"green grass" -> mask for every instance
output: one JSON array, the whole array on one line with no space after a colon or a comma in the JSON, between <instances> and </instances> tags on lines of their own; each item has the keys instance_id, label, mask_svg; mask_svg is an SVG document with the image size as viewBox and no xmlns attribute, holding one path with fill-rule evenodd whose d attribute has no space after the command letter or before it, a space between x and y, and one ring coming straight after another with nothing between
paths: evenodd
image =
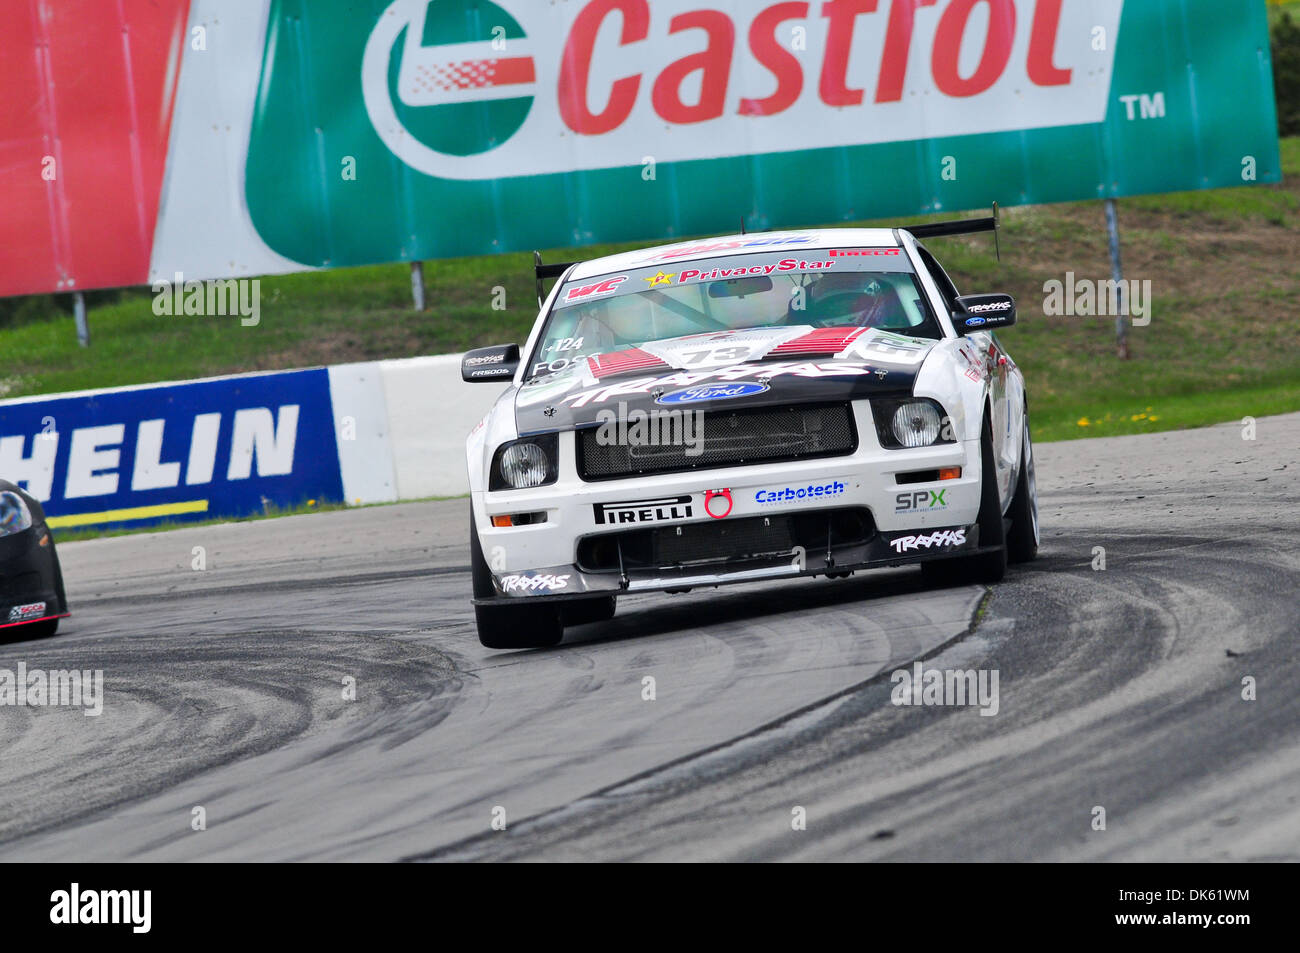
<instances>
[{"instance_id":1,"label":"green grass","mask_svg":"<svg viewBox=\"0 0 1300 953\"><path fill-rule=\"evenodd\" d=\"M1117 360L1113 318L1045 317L1043 281L1074 271L1077 277L1109 278L1109 262L1102 208L1098 202L1006 210L1002 266L991 263L979 240L957 239L932 243L962 288L1000 289L1016 295L1021 322L999 335L1027 377L1036 440L1052 440L1185 428L1300 409L1300 138L1283 141L1282 158L1285 181L1280 185L1131 198L1118 202L1126 279L1150 280L1154 300L1149 326L1129 328L1131 360Z\"/></svg>"},{"instance_id":2,"label":"green grass","mask_svg":"<svg viewBox=\"0 0 1300 953\"><path fill-rule=\"evenodd\" d=\"M1121 435L1200 427L1215 423L1239 421L1248 416L1256 418L1289 412L1300 406L1300 381L1291 380L1257 387L1200 394L1193 393L1165 397L1158 401L1158 406L1122 398L1091 402L1086 413L1071 421L1070 414L1047 415L1045 422L1035 408L1034 435L1036 440L1046 442L1086 437Z\"/></svg>"},{"instance_id":3,"label":"green grass","mask_svg":"<svg viewBox=\"0 0 1300 953\"><path fill-rule=\"evenodd\" d=\"M1285 13L1289 13L1292 18L1300 20L1300 0L1268 0L1269 20L1270 24L1274 22L1278 19Z\"/></svg>"},{"instance_id":4,"label":"green grass","mask_svg":"<svg viewBox=\"0 0 1300 953\"><path fill-rule=\"evenodd\" d=\"M1044 316L1044 282L1072 271L1080 278L1107 279L1109 267L1102 205L1095 201L1004 210L1000 264L986 235L930 243L963 291L1002 290L1017 296L1021 322L1000 335L1028 379L1036 438L1045 440L1188 427L1300 408L1300 137L1283 141L1283 184L1131 198L1118 202L1126 277L1151 281L1154 303L1151 325L1130 330L1131 360L1116 359L1112 319ZM156 317L148 290L136 289L90 312L91 348L78 348L70 318L31 320L0 328L0 397L455 351L484 344L523 340L536 314L529 253L425 263L430 311L412 311L409 266L388 265L264 278L259 326L242 327L238 318ZM547 261L596 256L635 246L604 246L544 253ZM497 287L505 290L505 310L491 307Z\"/></svg>"}]
</instances>

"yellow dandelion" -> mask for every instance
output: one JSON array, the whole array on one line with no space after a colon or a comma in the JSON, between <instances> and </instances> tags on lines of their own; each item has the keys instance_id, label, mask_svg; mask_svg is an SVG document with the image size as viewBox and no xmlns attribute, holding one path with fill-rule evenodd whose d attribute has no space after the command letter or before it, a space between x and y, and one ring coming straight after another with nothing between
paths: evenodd
<instances>
[{"instance_id":1,"label":"yellow dandelion","mask_svg":"<svg viewBox=\"0 0 1300 953\"><path fill-rule=\"evenodd\" d=\"M1081 427L1086 427L1090 426L1090 422L1088 418L1084 417L1078 420L1077 425Z\"/></svg>"}]
</instances>

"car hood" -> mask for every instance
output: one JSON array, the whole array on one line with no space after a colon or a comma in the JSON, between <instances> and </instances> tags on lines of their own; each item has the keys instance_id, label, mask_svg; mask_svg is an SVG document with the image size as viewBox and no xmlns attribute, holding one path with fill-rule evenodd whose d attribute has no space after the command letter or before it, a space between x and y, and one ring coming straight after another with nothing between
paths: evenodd
<instances>
[{"instance_id":1,"label":"car hood","mask_svg":"<svg viewBox=\"0 0 1300 953\"><path fill-rule=\"evenodd\" d=\"M523 384L515 396L516 421L520 435L600 424L602 413L657 409L725 410L806 402L837 402L873 396L910 394L918 371L937 341L868 328L822 328L800 326L716 332L668 339L582 359L562 371Z\"/></svg>"}]
</instances>

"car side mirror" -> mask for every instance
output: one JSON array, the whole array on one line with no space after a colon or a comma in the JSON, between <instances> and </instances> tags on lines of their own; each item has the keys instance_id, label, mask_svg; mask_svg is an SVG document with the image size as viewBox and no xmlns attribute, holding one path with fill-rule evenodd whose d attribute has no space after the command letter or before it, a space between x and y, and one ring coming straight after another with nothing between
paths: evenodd
<instances>
[{"instance_id":1,"label":"car side mirror","mask_svg":"<svg viewBox=\"0 0 1300 953\"><path fill-rule=\"evenodd\" d=\"M963 335L981 331L990 331L1015 325L1016 319L1016 305L1013 297L1005 293L963 295L955 299L955 308L952 319L958 334Z\"/></svg>"},{"instance_id":2,"label":"car side mirror","mask_svg":"<svg viewBox=\"0 0 1300 953\"><path fill-rule=\"evenodd\" d=\"M465 353L462 360L462 379L467 382L498 382L512 379L520 364L520 350L518 344L507 344L474 349Z\"/></svg>"}]
</instances>

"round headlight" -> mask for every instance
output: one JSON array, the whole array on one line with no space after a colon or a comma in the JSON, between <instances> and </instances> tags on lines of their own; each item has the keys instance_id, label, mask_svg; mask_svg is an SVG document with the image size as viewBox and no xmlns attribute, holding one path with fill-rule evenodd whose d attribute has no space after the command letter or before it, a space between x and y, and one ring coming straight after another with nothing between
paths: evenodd
<instances>
[{"instance_id":1,"label":"round headlight","mask_svg":"<svg viewBox=\"0 0 1300 953\"><path fill-rule=\"evenodd\" d=\"M940 434L941 422L939 414L935 407L927 402L905 403L897 409L892 420L892 432L903 447L912 448L928 446L936 442Z\"/></svg>"},{"instance_id":2,"label":"round headlight","mask_svg":"<svg viewBox=\"0 0 1300 953\"><path fill-rule=\"evenodd\" d=\"M32 517L29 509L21 497L11 491L2 491L0 495L0 536L6 536L18 533L31 528L32 524Z\"/></svg>"},{"instance_id":3,"label":"round headlight","mask_svg":"<svg viewBox=\"0 0 1300 953\"><path fill-rule=\"evenodd\" d=\"M549 462L545 451L535 443L522 443L508 447L502 454L500 461L500 468L502 476L511 487L518 488L536 487L544 483L548 474Z\"/></svg>"}]
</instances>

